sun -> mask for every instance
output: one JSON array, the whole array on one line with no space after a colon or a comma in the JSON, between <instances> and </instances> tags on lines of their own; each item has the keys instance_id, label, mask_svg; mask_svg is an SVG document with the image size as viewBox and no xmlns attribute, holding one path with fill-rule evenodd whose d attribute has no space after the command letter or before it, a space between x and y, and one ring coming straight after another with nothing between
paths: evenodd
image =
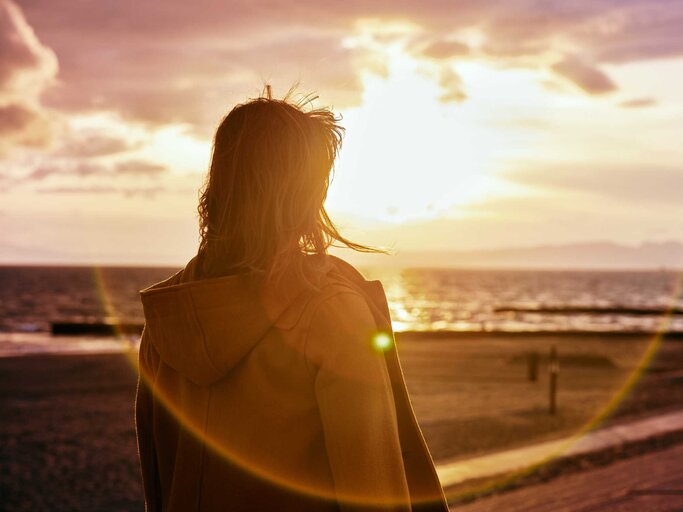
<instances>
[{"instance_id":1,"label":"sun","mask_svg":"<svg viewBox=\"0 0 683 512\"><path fill-rule=\"evenodd\" d=\"M493 190L497 184L493 178L495 148L500 145L498 133L473 120L470 109L461 104L441 101L443 90L421 62L403 51L398 50L386 54L387 74L383 76L369 72L363 75L364 94L361 106L343 113L343 121L347 134L335 170L335 175L328 202L329 209L377 220L400 222L422 218L436 217L453 208L474 201Z\"/></svg>"}]
</instances>

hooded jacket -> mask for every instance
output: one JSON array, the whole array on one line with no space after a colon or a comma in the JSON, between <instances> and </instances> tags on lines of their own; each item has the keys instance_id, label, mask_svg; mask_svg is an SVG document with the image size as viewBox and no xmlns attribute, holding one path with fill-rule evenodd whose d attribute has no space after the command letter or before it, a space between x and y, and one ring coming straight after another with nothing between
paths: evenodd
<instances>
[{"instance_id":1,"label":"hooded jacket","mask_svg":"<svg viewBox=\"0 0 683 512\"><path fill-rule=\"evenodd\" d=\"M340 510L407 511L448 511L432 461L410 404L395 346L386 299L380 281L367 281L350 264L328 255L325 267L311 276L315 290L288 273L272 283L256 272L197 281L195 259L173 277L140 291L146 320L139 352L140 375L136 403L136 425L147 511L336 511Z\"/></svg>"}]
</instances>

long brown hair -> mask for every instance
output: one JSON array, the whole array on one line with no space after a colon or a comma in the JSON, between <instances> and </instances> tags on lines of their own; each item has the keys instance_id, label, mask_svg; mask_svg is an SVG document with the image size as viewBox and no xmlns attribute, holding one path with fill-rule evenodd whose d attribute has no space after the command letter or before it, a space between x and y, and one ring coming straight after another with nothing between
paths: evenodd
<instances>
[{"instance_id":1,"label":"long brown hair","mask_svg":"<svg viewBox=\"0 0 683 512\"><path fill-rule=\"evenodd\" d=\"M272 99L269 86L265 86L267 94L235 106L219 125L215 135L210 169L201 193L198 209L200 220L199 271L203 278L253 271L273 272L297 261L298 271L303 274L302 261L310 262L320 258L300 258L306 254L322 257L330 246L339 244L363 252L383 252L376 249L352 242L340 234L324 207L335 159L341 146L344 128L339 125L340 118L327 108L309 108L313 98L309 95L296 102L291 100L292 90L282 99Z\"/></svg>"}]
</instances>

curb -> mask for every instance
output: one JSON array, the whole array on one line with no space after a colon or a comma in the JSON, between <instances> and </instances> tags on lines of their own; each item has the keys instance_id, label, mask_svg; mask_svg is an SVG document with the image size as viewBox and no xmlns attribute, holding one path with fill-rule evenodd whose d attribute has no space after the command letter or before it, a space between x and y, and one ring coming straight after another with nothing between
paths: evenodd
<instances>
[{"instance_id":1,"label":"curb","mask_svg":"<svg viewBox=\"0 0 683 512\"><path fill-rule=\"evenodd\" d=\"M574 436L474 458L444 463L437 466L437 473L444 489L473 480L521 471L543 463L552 459L563 459L591 454L683 430L683 410L647 418L629 423L605 428Z\"/></svg>"}]
</instances>

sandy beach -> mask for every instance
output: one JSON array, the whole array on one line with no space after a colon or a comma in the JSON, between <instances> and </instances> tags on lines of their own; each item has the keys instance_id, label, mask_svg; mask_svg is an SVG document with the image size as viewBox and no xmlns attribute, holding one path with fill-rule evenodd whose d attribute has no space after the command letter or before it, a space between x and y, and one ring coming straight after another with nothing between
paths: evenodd
<instances>
[{"instance_id":1,"label":"sandy beach","mask_svg":"<svg viewBox=\"0 0 683 512\"><path fill-rule=\"evenodd\" d=\"M574 433L608 404L638 365L651 337L622 334L600 335L544 335L524 336L489 334L448 336L419 334L399 336L398 345L415 408L437 462L464 458ZM143 511L133 425L133 405L136 377L131 358L121 354L32 356L0 358L0 490L4 510L104 510ZM680 407L683 401L680 370L683 366L683 339L665 339L642 378L606 421L618 422ZM549 415L546 358L551 346L556 345L560 360L557 414ZM540 353L539 380L532 383L527 378L526 354L533 349Z\"/></svg>"},{"instance_id":2,"label":"sandy beach","mask_svg":"<svg viewBox=\"0 0 683 512\"><path fill-rule=\"evenodd\" d=\"M602 413L637 369L653 339L651 335L628 334L528 334L484 333L443 336L420 333L399 338L400 351L407 382L420 423L437 462L469 457L575 433ZM683 367L683 344L671 338L661 344L636 388L630 391L606 420L595 424L633 419L656 409L662 410L683 405L683 390L667 376ZM557 348L559 366L556 415L549 414L548 356L552 345ZM527 377L527 355L530 351L539 354L538 382L530 382Z\"/></svg>"}]
</instances>

